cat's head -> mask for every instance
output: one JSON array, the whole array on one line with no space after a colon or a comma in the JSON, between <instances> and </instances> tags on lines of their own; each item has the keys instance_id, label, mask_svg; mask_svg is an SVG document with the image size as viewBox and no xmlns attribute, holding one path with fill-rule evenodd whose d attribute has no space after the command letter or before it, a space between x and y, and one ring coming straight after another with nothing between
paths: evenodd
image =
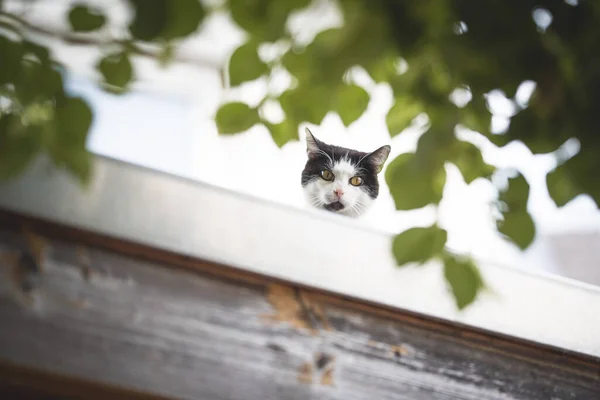
<instances>
[{"instance_id":1,"label":"cat's head","mask_svg":"<svg viewBox=\"0 0 600 400\"><path fill-rule=\"evenodd\" d=\"M326 210L353 217L361 215L373 202L378 197L379 191L378 175L381 171L391 149L387 144L370 153L367 153L327 144L314 137L308 128L306 128L306 139L308 160L302 173L301 182L306 196L311 205L317 208Z\"/></svg>"}]
</instances>

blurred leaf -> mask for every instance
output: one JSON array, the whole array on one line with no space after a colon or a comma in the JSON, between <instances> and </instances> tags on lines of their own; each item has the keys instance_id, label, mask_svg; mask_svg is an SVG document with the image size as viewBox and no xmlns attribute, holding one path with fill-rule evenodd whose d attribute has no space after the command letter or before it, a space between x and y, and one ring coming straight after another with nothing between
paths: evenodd
<instances>
[{"instance_id":1,"label":"blurred leaf","mask_svg":"<svg viewBox=\"0 0 600 400\"><path fill-rule=\"evenodd\" d=\"M425 207L430 204L436 204L440 202L443 192L443 188L446 178L446 174L442 164L437 166L420 164L415 153L405 153L400 155L390 163L386 170L385 177L395 203L396 209L401 210L408 210Z\"/></svg>"},{"instance_id":2,"label":"blurred leaf","mask_svg":"<svg viewBox=\"0 0 600 400\"><path fill-rule=\"evenodd\" d=\"M258 55L257 43L249 41L236 49L232 55L229 64L230 85L233 87L238 86L245 82L257 79L263 75L267 74L269 70L266 64L262 62Z\"/></svg>"},{"instance_id":3,"label":"blurred leaf","mask_svg":"<svg viewBox=\"0 0 600 400\"><path fill-rule=\"evenodd\" d=\"M26 54L32 54L36 56L40 63L46 65L50 64L50 54L48 48L27 40L23 42L23 52Z\"/></svg>"},{"instance_id":4,"label":"blurred leaf","mask_svg":"<svg viewBox=\"0 0 600 400\"><path fill-rule=\"evenodd\" d=\"M492 115L488 109L483 95L479 95L473 94L470 102L464 107L458 111L460 115L460 123L467 128L487 136L503 141L506 139L500 138L504 135L490 135L491 119Z\"/></svg>"},{"instance_id":5,"label":"blurred leaf","mask_svg":"<svg viewBox=\"0 0 600 400\"><path fill-rule=\"evenodd\" d=\"M64 99L57 105L56 114L57 129L56 130L56 138L49 148L49 152L55 164L59 167L65 168L76 177L85 185L89 182L91 175L91 157L86 148L86 141L93 119L92 111L85 101L81 98L74 97Z\"/></svg>"},{"instance_id":6,"label":"blurred leaf","mask_svg":"<svg viewBox=\"0 0 600 400\"><path fill-rule=\"evenodd\" d=\"M509 129L507 133L503 135L495 135L497 140L492 140L496 145L502 145L512 140L517 139L523 141L534 154L539 154L548 153L554 151L573 134L570 132L564 135L549 135L548 132L556 131L556 126L552 128L552 123L539 118L532 109L527 109L521 111L511 119ZM501 143L497 139L504 139ZM518 131L518 136L513 135Z\"/></svg>"},{"instance_id":7,"label":"blurred leaf","mask_svg":"<svg viewBox=\"0 0 600 400\"><path fill-rule=\"evenodd\" d=\"M495 170L496 168L484 162L480 149L471 143L465 141L457 140L453 148L453 153L450 160L458 167L466 183L469 184L479 177L489 178Z\"/></svg>"},{"instance_id":8,"label":"blurred leaf","mask_svg":"<svg viewBox=\"0 0 600 400\"><path fill-rule=\"evenodd\" d=\"M390 54L383 56L379 58L375 59L373 63L367 67L367 71L373 80L378 83L383 82L389 82L394 76L398 75L398 63L400 62L400 58L395 51L391 51Z\"/></svg>"},{"instance_id":9,"label":"blurred leaf","mask_svg":"<svg viewBox=\"0 0 600 400\"><path fill-rule=\"evenodd\" d=\"M75 32L91 32L99 29L105 24L106 20L105 16L97 9L88 6L80 3L73 6L70 11L68 16L71 27Z\"/></svg>"},{"instance_id":10,"label":"blurred leaf","mask_svg":"<svg viewBox=\"0 0 600 400\"><path fill-rule=\"evenodd\" d=\"M327 113L330 109L330 105L332 101L332 93L328 88L319 86L306 86L304 85L297 88L286 91L280 97L280 103L287 117L300 122L307 122L319 125Z\"/></svg>"},{"instance_id":11,"label":"blurred leaf","mask_svg":"<svg viewBox=\"0 0 600 400\"><path fill-rule=\"evenodd\" d=\"M56 109L57 134L58 142L62 146L67 146L73 148L85 148L86 139L93 120L93 115L91 110L87 103L82 98L76 97L67 98L59 102Z\"/></svg>"},{"instance_id":12,"label":"blurred leaf","mask_svg":"<svg viewBox=\"0 0 600 400\"><path fill-rule=\"evenodd\" d=\"M134 38L145 41L150 41L157 38L164 30L168 21L168 3L173 0L128 0L135 12L134 16L129 26L129 30Z\"/></svg>"},{"instance_id":13,"label":"blurred leaf","mask_svg":"<svg viewBox=\"0 0 600 400\"><path fill-rule=\"evenodd\" d=\"M423 107L419 103L412 101L407 97L400 97L396 99L394 104L389 111L386 117L386 121L389 133L393 137L400 133L409 126L412 122L420 113L424 111Z\"/></svg>"},{"instance_id":14,"label":"blurred leaf","mask_svg":"<svg viewBox=\"0 0 600 400\"><path fill-rule=\"evenodd\" d=\"M449 284L455 299L455 303L459 309L463 309L474 301L478 293L484 286L481 276L478 269L472 260L460 258L446 252L444 259L444 276Z\"/></svg>"},{"instance_id":15,"label":"blurred leaf","mask_svg":"<svg viewBox=\"0 0 600 400\"><path fill-rule=\"evenodd\" d=\"M339 115L346 127L359 118L366 110L368 106L370 98L369 94L362 88L356 85L349 85L341 84L333 103L333 108Z\"/></svg>"},{"instance_id":16,"label":"blurred leaf","mask_svg":"<svg viewBox=\"0 0 600 400\"><path fill-rule=\"evenodd\" d=\"M568 167L563 164L547 174L546 179L547 188L550 196L558 207L562 207L582 192L575 186L575 185L572 179L569 175Z\"/></svg>"},{"instance_id":17,"label":"blurred leaf","mask_svg":"<svg viewBox=\"0 0 600 400\"><path fill-rule=\"evenodd\" d=\"M515 178L509 178L509 185L507 189L499 193L499 200L507 204L510 210L515 211L522 211L526 210L527 202L529 194L529 185L522 175L518 174Z\"/></svg>"},{"instance_id":18,"label":"blurred leaf","mask_svg":"<svg viewBox=\"0 0 600 400\"><path fill-rule=\"evenodd\" d=\"M255 108L250 108L247 104L239 102L233 102L222 105L217 112L216 117L216 125L220 134L236 134L246 131L256 124L260 121L258 112Z\"/></svg>"},{"instance_id":19,"label":"blurred leaf","mask_svg":"<svg viewBox=\"0 0 600 400\"><path fill-rule=\"evenodd\" d=\"M306 48L301 51L288 51L282 59L283 66L294 76L301 82L307 85L333 86L341 83L342 78L344 73L353 65L345 54L341 54L344 43L344 30L337 28L331 28L318 33L313 40Z\"/></svg>"},{"instance_id":20,"label":"blurred leaf","mask_svg":"<svg viewBox=\"0 0 600 400\"><path fill-rule=\"evenodd\" d=\"M22 125L18 116L10 115L0 115L0 180L7 180L13 178L22 173L40 150L41 146L41 132L39 128L35 127L31 127L27 128Z\"/></svg>"},{"instance_id":21,"label":"blurred leaf","mask_svg":"<svg viewBox=\"0 0 600 400\"><path fill-rule=\"evenodd\" d=\"M229 3L231 15L236 24L247 32L255 39L261 42L273 42L285 35L285 26L289 13L297 9L305 8L310 4L310 0L291 0L281 1L259 0L236 0Z\"/></svg>"},{"instance_id":22,"label":"blurred leaf","mask_svg":"<svg viewBox=\"0 0 600 400\"><path fill-rule=\"evenodd\" d=\"M23 54L23 47L21 43L12 40L0 34L0 85L9 82L13 82L17 79L21 66L21 61Z\"/></svg>"},{"instance_id":23,"label":"blurred leaf","mask_svg":"<svg viewBox=\"0 0 600 400\"><path fill-rule=\"evenodd\" d=\"M498 230L512 241L522 250L527 249L534 239L536 230L533 219L527 211L509 211L504 213L504 221L500 221Z\"/></svg>"},{"instance_id":24,"label":"blurred leaf","mask_svg":"<svg viewBox=\"0 0 600 400\"><path fill-rule=\"evenodd\" d=\"M289 119L285 119L283 122L276 124L265 122L265 124L269 130L274 141L277 146L281 148L290 141L294 140L298 140L298 126Z\"/></svg>"},{"instance_id":25,"label":"blurred leaf","mask_svg":"<svg viewBox=\"0 0 600 400\"><path fill-rule=\"evenodd\" d=\"M199 0L169 0L167 4L167 22L165 27L160 36L167 40L171 40L185 37L194 33L199 27L205 16L205 12ZM145 0L146 4L149 1Z\"/></svg>"},{"instance_id":26,"label":"blurred leaf","mask_svg":"<svg viewBox=\"0 0 600 400\"><path fill-rule=\"evenodd\" d=\"M529 192L529 186L523 175L519 175L515 178L509 179L509 186L507 190L500 193L499 200L505 203L508 207L508 211L503 212L504 220L498 222L498 230L524 251L534 240L536 231L534 221L527 211L527 203Z\"/></svg>"},{"instance_id":27,"label":"blurred leaf","mask_svg":"<svg viewBox=\"0 0 600 400\"><path fill-rule=\"evenodd\" d=\"M127 53L123 52L110 54L102 59L97 66L98 69L108 84L114 87L116 92L121 92L125 90L133 78L133 69Z\"/></svg>"},{"instance_id":28,"label":"blurred leaf","mask_svg":"<svg viewBox=\"0 0 600 400\"><path fill-rule=\"evenodd\" d=\"M431 259L441 254L444 248L447 238L447 232L435 225L424 228L419 227L409 229L401 233L394 238L392 246L393 253L399 266L409 263L417 263L422 264Z\"/></svg>"},{"instance_id":29,"label":"blurred leaf","mask_svg":"<svg viewBox=\"0 0 600 400\"><path fill-rule=\"evenodd\" d=\"M35 62L26 62L21 66L18 81L16 81L15 90L20 103L25 106L34 102L47 100L63 93L63 83L61 75L49 65L45 65Z\"/></svg>"}]
</instances>

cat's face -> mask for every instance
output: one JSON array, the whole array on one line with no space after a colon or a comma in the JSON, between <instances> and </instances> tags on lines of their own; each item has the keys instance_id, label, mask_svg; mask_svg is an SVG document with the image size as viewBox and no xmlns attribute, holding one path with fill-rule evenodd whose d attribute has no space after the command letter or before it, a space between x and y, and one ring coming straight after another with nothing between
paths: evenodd
<instances>
[{"instance_id":1,"label":"cat's face","mask_svg":"<svg viewBox=\"0 0 600 400\"><path fill-rule=\"evenodd\" d=\"M361 215L373 202L378 197L379 191L378 174L381 170L390 152L390 146L383 146L371 153L366 153L345 148L326 144L315 138L307 127L306 134L308 160L302 173L302 185L308 201L314 207L353 217Z\"/></svg>"}]
</instances>

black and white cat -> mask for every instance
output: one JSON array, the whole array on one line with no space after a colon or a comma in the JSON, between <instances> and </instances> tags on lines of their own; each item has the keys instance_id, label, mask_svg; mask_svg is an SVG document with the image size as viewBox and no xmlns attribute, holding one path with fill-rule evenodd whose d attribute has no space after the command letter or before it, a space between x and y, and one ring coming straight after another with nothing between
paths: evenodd
<instances>
[{"instance_id":1,"label":"black and white cat","mask_svg":"<svg viewBox=\"0 0 600 400\"><path fill-rule=\"evenodd\" d=\"M319 140L306 128L306 138L308 159L302 174L301 184L308 202L314 207L353 217L357 217L363 214L372 204L379 194L379 188L378 175L382 170L391 150L390 146L386 145L370 153L363 152L327 144Z\"/></svg>"}]
</instances>

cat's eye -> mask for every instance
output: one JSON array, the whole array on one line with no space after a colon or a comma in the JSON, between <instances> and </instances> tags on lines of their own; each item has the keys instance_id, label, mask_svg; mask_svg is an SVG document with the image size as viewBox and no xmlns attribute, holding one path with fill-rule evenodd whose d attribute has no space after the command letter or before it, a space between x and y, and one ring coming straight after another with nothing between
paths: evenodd
<instances>
[{"instance_id":1,"label":"cat's eye","mask_svg":"<svg viewBox=\"0 0 600 400\"><path fill-rule=\"evenodd\" d=\"M327 170L324 170L320 173L322 178L327 181L331 181L334 179L334 175L331 171Z\"/></svg>"},{"instance_id":2,"label":"cat's eye","mask_svg":"<svg viewBox=\"0 0 600 400\"><path fill-rule=\"evenodd\" d=\"M350 182L351 185L355 186L359 186L363 183L363 179L362 178L358 176L355 176L351 178L349 182Z\"/></svg>"}]
</instances>

